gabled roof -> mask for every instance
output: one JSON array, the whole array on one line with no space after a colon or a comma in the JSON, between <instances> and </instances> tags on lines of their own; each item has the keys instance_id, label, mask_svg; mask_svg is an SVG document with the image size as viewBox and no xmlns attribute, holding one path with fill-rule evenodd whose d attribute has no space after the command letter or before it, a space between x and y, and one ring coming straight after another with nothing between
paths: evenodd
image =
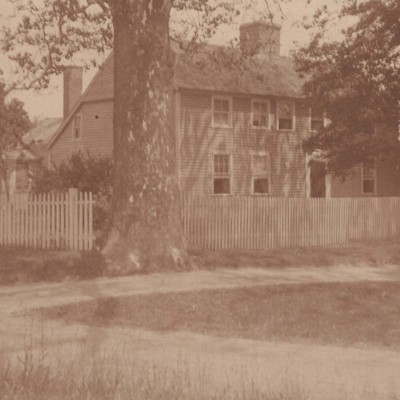
<instances>
[{"instance_id":1,"label":"gabled roof","mask_svg":"<svg viewBox=\"0 0 400 400\"><path fill-rule=\"evenodd\" d=\"M229 57L233 60L238 59L236 50L209 45L195 55L190 57L174 45L176 55L176 62L174 78L174 85L176 89L198 90L253 95L298 98L302 98L302 87L303 81L295 71L293 60L288 57L265 55L259 55L251 58L232 68ZM114 58L112 52L108 57L68 116L57 130L50 142L48 148L52 146L81 105L87 101L99 101L114 98ZM218 61L218 53L225 49L228 58ZM210 54L215 61L210 63Z\"/></svg>"},{"instance_id":2,"label":"gabled roof","mask_svg":"<svg viewBox=\"0 0 400 400\"><path fill-rule=\"evenodd\" d=\"M61 134L73 116L87 98L90 100L102 100L114 97L114 89L113 78L114 62L113 51L106 59L103 65L99 69L95 75L82 95L72 108L68 116L64 119L62 123L57 130L49 143L47 149L51 148L53 144ZM108 85L106 86L110 88L108 91L104 90L100 92L97 96L92 96L91 92L97 82L102 80L105 80ZM97 98L91 98L93 97L99 97Z\"/></svg>"},{"instance_id":3,"label":"gabled roof","mask_svg":"<svg viewBox=\"0 0 400 400\"><path fill-rule=\"evenodd\" d=\"M268 54L261 54L245 59L240 59L238 51L233 49L225 49L219 46L207 46L206 50L190 58L186 54L178 57L174 82L176 87L187 89L227 92L241 94L299 98L302 97L302 89L303 81L296 72L292 58Z\"/></svg>"}]
</instances>

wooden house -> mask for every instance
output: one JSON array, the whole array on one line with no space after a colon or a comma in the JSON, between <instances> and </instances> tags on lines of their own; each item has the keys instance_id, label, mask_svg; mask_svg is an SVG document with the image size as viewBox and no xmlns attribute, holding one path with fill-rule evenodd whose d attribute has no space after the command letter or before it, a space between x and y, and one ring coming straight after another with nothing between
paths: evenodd
<instances>
[{"instance_id":1,"label":"wooden house","mask_svg":"<svg viewBox=\"0 0 400 400\"><path fill-rule=\"evenodd\" d=\"M399 173L388 163L359 166L352 177L343 182L326 174L324 162L315 162L311 168L308 159L302 148L302 140L324 122L320 115L314 115L305 104L302 94L302 81L295 71L292 58L280 56L280 28L266 23L256 22L240 26L240 37L242 48L247 49L250 44L258 52L248 60L245 67L227 67L223 64L215 64L196 56L191 59L178 51L174 81L175 107L175 126L180 187L183 192L199 194L234 195L265 195L277 197L337 197L396 196L400 194ZM113 106L114 92L113 81L114 61L112 53L82 95L82 69L78 67L69 67L64 74L64 120L48 146L48 164L58 163L78 151L88 151L92 154L112 155L113 145ZM209 47L208 51L213 54L218 51L218 47ZM263 45L265 37L272 38L267 46Z\"/></svg>"}]
</instances>

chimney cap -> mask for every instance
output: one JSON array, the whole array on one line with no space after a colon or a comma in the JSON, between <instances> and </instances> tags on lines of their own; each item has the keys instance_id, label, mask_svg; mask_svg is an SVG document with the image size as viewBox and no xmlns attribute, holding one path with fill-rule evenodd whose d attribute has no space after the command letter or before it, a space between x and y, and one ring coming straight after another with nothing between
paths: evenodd
<instances>
[{"instance_id":1,"label":"chimney cap","mask_svg":"<svg viewBox=\"0 0 400 400\"><path fill-rule=\"evenodd\" d=\"M73 65L66 65L62 67L64 71L65 70L74 69L79 69L83 70L85 68L81 65L77 65L71 64Z\"/></svg>"},{"instance_id":2,"label":"chimney cap","mask_svg":"<svg viewBox=\"0 0 400 400\"><path fill-rule=\"evenodd\" d=\"M247 28L255 26L261 26L278 29L281 29L281 24L279 24L269 20L268 21L262 20L258 20L254 21L248 22L240 25L240 29Z\"/></svg>"}]
</instances>

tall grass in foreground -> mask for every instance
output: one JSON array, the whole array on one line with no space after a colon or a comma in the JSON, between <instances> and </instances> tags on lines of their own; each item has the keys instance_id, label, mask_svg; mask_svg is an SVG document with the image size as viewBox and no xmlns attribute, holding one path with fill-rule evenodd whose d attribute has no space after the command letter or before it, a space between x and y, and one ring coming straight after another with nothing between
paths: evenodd
<instances>
[{"instance_id":1,"label":"tall grass in foreground","mask_svg":"<svg viewBox=\"0 0 400 400\"><path fill-rule=\"evenodd\" d=\"M36 357L31 351L25 351L22 356L17 359L11 359L6 356L0 356L0 399L31 400L59 399L110 400L207 400L222 400L226 399L239 400L303 400L307 398L299 388L289 386L278 393L270 391L261 391L251 382L241 382L234 387L229 384L217 387L212 385L208 379L206 369L201 369L195 373L187 366L183 365L173 369L160 367L143 361L126 362L107 356L98 356L89 362L82 363L78 360L65 361L65 356L51 363L47 362L42 353L36 353Z\"/></svg>"}]
</instances>

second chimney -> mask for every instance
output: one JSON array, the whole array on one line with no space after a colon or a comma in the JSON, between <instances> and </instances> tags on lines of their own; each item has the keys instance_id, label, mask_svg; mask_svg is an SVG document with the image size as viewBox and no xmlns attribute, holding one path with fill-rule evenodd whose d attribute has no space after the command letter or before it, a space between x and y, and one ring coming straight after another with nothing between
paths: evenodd
<instances>
[{"instance_id":1,"label":"second chimney","mask_svg":"<svg viewBox=\"0 0 400 400\"><path fill-rule=\"evenodd\" d=\"M63 100L63 115L64 119L68 116L71 111L73 107L80 97L82 93L83 77L83 68L78 66L67 66L64 70Z\"/></svg>"},{"instance_id":2,"label":"second chimney","mask_svg":"<svg viewBox=\"0 0 400 400\"><path fill-rule=\"evenodd\" d=\"M281 26L269 22L257 21L240 25L240 45L242 50L250 54L276 55L280 56L280 36Z\"/></svg>"}]
</instances>

